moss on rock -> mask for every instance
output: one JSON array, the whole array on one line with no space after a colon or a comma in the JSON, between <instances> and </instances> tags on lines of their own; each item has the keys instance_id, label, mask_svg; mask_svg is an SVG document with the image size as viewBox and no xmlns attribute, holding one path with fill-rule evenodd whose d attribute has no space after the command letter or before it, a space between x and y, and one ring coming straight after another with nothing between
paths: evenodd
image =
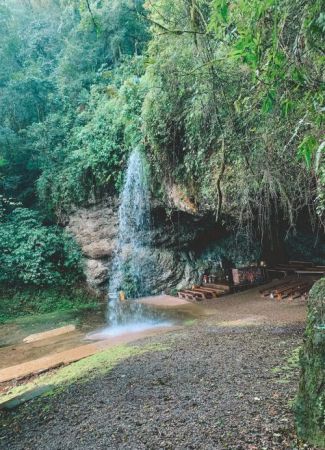
<instances>
[{"instance_id":1,"label":"moss on rock","mask_svg":"<svg viewBox=\"0 0 325 450\"><path fill-rule=\"evenodd\" d=\"M314 286L310 293L308 312L308 319L304 344L300 355L301 375L298 395L295 404L295 413L297 430L300 437L315 445L325 448L325 277L318 282Z\"/></svg>"}]
</instances>

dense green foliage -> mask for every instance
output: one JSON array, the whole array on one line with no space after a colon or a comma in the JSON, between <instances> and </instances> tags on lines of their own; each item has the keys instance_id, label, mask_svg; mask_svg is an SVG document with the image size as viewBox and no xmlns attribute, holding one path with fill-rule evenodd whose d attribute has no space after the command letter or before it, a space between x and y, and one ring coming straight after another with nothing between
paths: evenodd
<instances>
[{"instance_id":1,"label":"dense green foliage","mask_svg":"<svg viewBox=\"0 0 325 450\"><path fill-rule=\"evenodd\" d=\"M25 208L16 208L0 225L0 283L19 285L55 286L72 284L82 279L83 271L80 252L74 240L61 229L56 226L44 226L38 213Z\"/></svg>"},{"instance_id":2,"label":"dense green foliage","mask_svg":"<svg viewBox=\"0 0 325 450\"><path fill-rule=\"evenodd\" d=\"M176 185L196 211L213 213L220 224L247 237L267 241L284 237L286 231L293 232L303 216L309 230L318 228L323 221L325 182L324 146L321 135L323 125L324 71L323 37L325 24L321 0L149 0L3 0L0 9L0 200L1 234L7 240L1 261L5 268L1 276L2 282L41 283L59 284L79 277L80 270L75 251L66 251L68 238L50 224L63 222L71 207L119 191L128 155L133 147L140 144L146 151L153 173L153 193L170 203L170 188ZM46 228L35 216L13 210L20 207L38 209L46 218ZM29 221L36 221L35 230L25 231ZM23 243L22 235L26 232L29 238ZM43 242L39 247L32 240Z\"/></svg>"},{"instance_id":3,"label":"dense green foliage","mask_svg":"<svg viewBox=\"0 0 325 450\"><path fill-rule=\"evenodd\" d=\"M324 449L325 443L325 392L324 388L325 382L325 280L324 278L314 285L309 297L309 304L308 321L303 349L300 356L301 376L299 391L295 406L297 428L300 436L317 446Z\"/></svg>"},{"instance_id":4,"label":"dense green foliage","mask_svg":"<svg viewBox=\"0 0 325 450\"><path fill-rule=\"evenodd\" d=\"M92 1L90 12L85 1L46 1L36 0L25 2L9 0L1 7L0 54L3 71L0 75L0 179L4 193L7 197L14 197L28 207L37 203L35 188L36 181L40 200L46 208L59 214L67 204L84 202L92 195L98 195L119 186L125 155L140 137L136 136L141 106L141 89L137 87L144 70L140 56L148 36L145 26L138 16L142 10L141 1Z\"/></svg>"},{"instance_id":5,"label":"dense green foliage","mask_svg":"<svg viewBox=\"0 0 325 450\"><path fill-rule=\"evenodd\" d=\"M53 147L50 159L43 162L43 171L37 183L41 204L55 211L58 216L69 209L72 203L77 204L86 203L89 198L99 198L106 192L117 192L121 185L122 175L130 149L141 141L141 123L140 116L143 93L140 77L143 73L143 61L141 57L135 57L131 60L125 60L123 66L105 74L107 81L105 85L98 84L92 87L87 105L79 111L77 119L66 140L66 145L62 153L61 142L57 148ZM34 131L38 134L44 130L48 134L46 127L58 126L52 123L53 114L47 121L36 126ZM57 163L52 163L57 153Z\"/></svg>"},{"instance_id":6,"label":"dense green foliage","mask_svg":"<svg viewBox=\"0 0 325 450\"><path fill-rule=\"evenodd\" d=\"M289 228L295 226L299 212L306 211L315 218L316 177L320 179L323 154L321 143L324 65L321 38L324 22L320 1L252 0L247 1L203 0L184 1L161 0L156 2L150 17L156 23L150 47L151 64L147 71L149 91L144 104L143 115L149 148L157 173L169 183L173 180L186 186L189 197L193 198L200 208L214 210L218 219L222 215L229 225L244 226L251 235L253 225L258 225L260 233L272 235L282 221ZM322 195L320 182L318 194Z\"/></svg>"},{"instance_id":7,"label":"dense green foliage","mask_svg":"<svg viewBox=\"0 0 325 450\"><path fill-rule=\"evenodd\" d=\"M18 0L4 0L0 7L0 204L0 283L45 286L70 284L81 280L82 272L79 252L72 239L51 223L57 223L73 204L85 203L89 198L98 197L107 192L116 192L120 188L123 170L129 150L141 140L141 110L144 90L140 80L146 69L141 55L148 37L147 26L140 14L145 15L141 1L109 0L87 2L83 0L33 0L25 2ZM39 214L20 207L40 210L46 219L46 224Z\"/></svg>"},{"instance_id":8,"label":"dense green foliage","mask_svg":"<svg viewBox=\"0 0 325 450\"><path fill-rule=\"evenodd\" d=\"M74 203L85 203L89 199L119 189L127 155L132 147L142 140L145 144L159 181L159 190L174 182L182 184L200 208L213 210L218 218L222 214L229 224L249 226L258 221L261 233L271 231L282 218L290 228L294 226L299 212L306 209L313 215L317 206L320 215L323 204L324 170L324 147L321 143L323 91L323 70L322 35L325 27L321 1L283 0L190 0L157 0L143 5L142 1L35 0L24 3L17 0L4 2L1 12L0 50L3 70L0 81L1 100L0 111L0 168L4 193L28 206L36 201L35 180L42 206L60 216ZM147 57L141 56L149 40L149 23L152 31Z\"/></svg>"},{"instance_id":9,"label":"dense green foliage","mask_svg":"<svg viewBox=\"0 0 325 450\"><path fill-rule=\"evenodd\" d=\"M209 265L215 270L222 258L245 264L261 256L261 251L286 241L287 255L324 264L323 232L325 205L325 146L322 135L324 124L324 48L325 12L322 0L1 0L0 8L0 322L28 313L78 309L94 305L88 294L79 287L83 279L82 259L77 244L57 224L63 224L71 208L119 192L128 155L136 145L146 152L152 171L152 192L170 208L175 207L170 191L178 192L191 212L214 215L217 225L236 237L222 240L206 249L196 262L199 272ZM300 393L297 405L297 422L301 435L316 443L324 443L324 284L322 280L312 292L306 342L301 361L303 370ZM138 287L127 280L130 295ZM316 242L312 232L321 236Z\"/></svg>"}]
</instances>

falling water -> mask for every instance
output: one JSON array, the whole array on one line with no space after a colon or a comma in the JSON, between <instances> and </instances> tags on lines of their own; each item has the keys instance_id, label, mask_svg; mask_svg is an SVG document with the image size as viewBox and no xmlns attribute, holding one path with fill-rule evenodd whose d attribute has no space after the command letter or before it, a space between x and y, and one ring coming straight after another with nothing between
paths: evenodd
<instances>
[{"instance_id":1,"label":"falling water","mask_svg":"<svg viewBox=\"0 0 325 450\"><path fill-rule=\"evenodd\" d=\"M130 320L131 314L133 322L140 315L141 306L137 304L127 306L118 299L118 291L125 291L134 298L147 294L147 280L150 275L150 260L148 250L148 246L150 242L150 202L148 178L148 172L145 159L138 147L130 155L125 181L121 197L119 212L119 228L117 248L113 259L112 274L109 286L108 324L117 325L123 324Z\"/></svg>"}]
</instances>

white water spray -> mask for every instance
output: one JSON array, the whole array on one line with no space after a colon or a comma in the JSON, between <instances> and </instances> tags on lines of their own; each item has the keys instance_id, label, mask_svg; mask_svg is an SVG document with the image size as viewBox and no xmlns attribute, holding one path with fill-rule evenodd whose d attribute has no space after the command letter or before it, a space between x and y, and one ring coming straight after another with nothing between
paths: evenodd
<instances>
[{"instance_id":1,"label":"white water spray","mask_svg":"<svg viewBox=\"0 0 325 450\"><path fill-rule=\"evenodd\" d=\"M134 322L139 317L141 310L141 305L133 305L130 311L126 315L125 307L118 297L118 292L122 290L127 292L134 298L148 294L147 287L147 281L151 273L150 257L148 259L148 246L150 242L150 199L147 166L143 155L137 147L131 154L129 159L125 182L121 196L121 201L119 211L119 228L117 248L113 259L112 274L109 285L110 300L108 307L108 324L117 326L130 320L130 313Z\"/></svg>"}]
</instances>

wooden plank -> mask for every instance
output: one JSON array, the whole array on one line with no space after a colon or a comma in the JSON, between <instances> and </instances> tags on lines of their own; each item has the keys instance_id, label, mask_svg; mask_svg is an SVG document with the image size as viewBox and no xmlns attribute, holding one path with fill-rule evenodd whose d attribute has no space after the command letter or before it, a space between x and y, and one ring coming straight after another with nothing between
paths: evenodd
<instances>
[{"instance_id":1,"label":"wooden plank","mask_svg":"<svg viewBox=\"0 0 325 450\"><path fill-rule=\"evenodd\" d=\"M276 284L267 288L261 289L260 292L261 294L265 292L265 293L268 292L269 294L276 289L279 288L291 285L297 282L298 280L299 279L290 279L292 280L283 281L279 282ZM299 280L300 283L302 281L300 280Z\"/></svg>"},{"instance_id":2,"label":"wooden plank","mask_svg":"<svg viewBox=\"0 0 325 450\"><path fill-rule=\"evenodd\" d=\"M280 288L290 287L288 286L293 285L292 281L291 283L286 283L277 285L272 287L265 290L261 290L260 292L264 298L265 297L268 296L275 292L276 289L282 289Z\"/></svg>"},{"instance_id":3,"label":"wooden plank","mask_svg":"<svg viewBox=\"0 0 325 450\"><path fill-rule=\"evenodd\" d=\"M216 289L201 287L198 289L205 291L205 292L209 292L213 294L218 294L226 292L220 289Z\"/></svg>"},{"instance_id":4,"label":"wooden plank","mask_svg":"<svg viewBox=\"0 0 325 450\"><path fill-rule=\"evenodd\" d=\"M294 300L292 299L300 298L300 297L308 295L309 292L312 286L311 286L306 290L301 292L297 292L293 294L290 298L290 299Z\"/></svg>"},{"instance_id":5,"label":"wooden plank","mask_svg":"<svg viewBox=\"0 0 325 450\"><path fill-rule=\"evenodd\" d=\"M179 297L186 300L195 300L195 298L193 294L188 292L180 291L179 290L178 295Z\"/></svg>"},{"instance_id":6,"label":"wooden plank","mask_svg":"<svg viewBox=\"0 0 325 450\"><path fill-rule=\"evenodd\" d=\"M298 269L294 271L297 273L301 273L302 275L304 274L308 275L312 274L321 275L325 273L325 269L319 269L311 267L310 268L302 269Z\"/></svg>"},{"instance_id":7,"label":"wooden plank","mask_svg":"<svg viewBox=\"0 0 325 450\"><path fill-rule=\"evenodd\" d=\"M273 267L278 268L280 268L291 269L295 267L301 267L300 265L286 264L277 264L277 265ZM305 267L305 266L306 265L302 266Z\"/></svg>"},{"instance_id":8,"label":"wooden plank","mask_svg":"<svg viewBox=\"0 0 325 450\"><path fill-rule=\"evenodd\" d=\"M205 284L202 286L194 285L192 289L183 289L178 292L178 297L187 300L194 300L194 299L199 301L204 299L205 300L216 298L221 295L224 294L230 290L229 285L223 284L213 284Z\"/></svg>"},{"instance_id":9,"label":"wooden plank","mask_svg":"<svg viewBox=\"0 0 325 450\"><path fill-rule=\"evenodd\" d=\"M285 265L277 265L273 267L273 269L281 271L294 272L296 268L297 269L301 267L302 266L295 266L297 267Z\"/></svg>"},{"instance_id":10,"label":"wooden plank","mask_svg":"<svg viewBox=\"0 0 325 450\"><path fill-rule=\"evenodd\" d=\"M219 289L224 290L226 292L230 291L230 287L229 285L220 283L216 284L211 284L207 283L209 284L205 284L204 287Z\"/></svg>"},{"instance_id":11,"label":"wooden plank","mask_svg":"<svg viewBox=\"0 0 325 450\"><path fill-rule=\"evenodd\" d=\"M200 292L198 292L191 290L184 290L183 292L187 295L192 296L192 299L196 299L198 298L202 299L206 299L206 297L204 297L204 294Z\"/></svg>"},{"instance_id":12,"label":"wooden plank","mask_svg":"<svg viewBox=\"0 0 325 450\"><path fill-rule=\"evenodd\" d=\"M57 353L52 354L33 360L9 367L0 370L0 383L6 382L12 380L21 379L31 375L36 375L48 370L77 361L107 349L132 342L145 337L154 336L158 333L158 327L151 330L136 331L120 336L112 336L108 339L88 344L81 345L77 347ZM173 328L165 327L167 328L161 328L161 333L165 330L172 330Z\"/></svg>"},{"instance_id":13,"label":"wooden plank","mask_svg":"<svg viewBox=\"0 0 325 450\"><path fill-rule=\"evenodd\" d=\"M283 269L268 268L266 269L267 273L271 272L282 273L285 275L289 274L288 273L288 271Z\"/></svg>"},{"instance_id":14,"label":"wooden plank","mask_svg":"<svg viewBox=\"0 0 325 450\"><path fill-rule=\"evenodd\" d=\"M276 289L273 291L277 294L280 294L284 292L288 291L295 288L299 288L301 286L308 284L308 282L304 281L297 281L291 285L288 286L280 289Z\"/></svg>"},{"instance_id":15,"label":"wooden plank","mask_svg":"<svg viewBox=\"0 0 325 450\"><path fill-rule=\"evenodd\" d=\"M299 291L304 289L308 288L309 284L307 283L305 283L298 286L295 286L289 289L283 291L277 294L276 293L276 298L280 300L294 294Z\"/></svg>"},{"instance_id":16,"label":"wooden plank","mask_svg":"<svg viewBox=\"0 0 325 450\"><path fill-rule=\"evenodd\" d=\"M298 287L303 284L305 283L306 285L306 282L301 281L296 281L296 282L284 287L274 289L274 293L277 294L282 294L280 293L285 292L293 288Z\"/></svg>"},{"instance_id":17,"label":"wooden plank","mask_svg":"<svg viewBox=\"0 0 325 450\"><path fill-rule=\"evenodd\" d=\"M195 294L190 291L180 291L178 294L180 298L184 299L185 300L196 300L195 296L193 295Z\"/></svg>"},{"instance_id":18,"label":"wooden plank","mask_svg":"<svg viewBox=\"0 0 325 450\"><path fill-rule=\"evenodd\" d=\"M23 339L23 342L28 343L36 342L42 340L59 336L68 333L72 332L76 330L76 326L74 325L68 325L66 326L50 330L45 332L32 334Z\"/></svg>"},{"instance_id":19,"label":"wooden plank","mask_svg":"<svg viewBox=\"0 0 325 450\"><path fill-rule=\"evenodd\" d=\"M306 293L310 290L312 286L311 285L309 286L305 286L298 289L296 289L289 293L287 293L284 295L282 295L281 299L288 298L297 298Z\"/></svg>"},{"instance_id":20,"label":"wooden plank","mask_svg":"<svg viewBox=\"0 0 325 450\"><path fill-rule=\"evenodd\" d=\"M288 297L293 298L297 298L310 290L313 284L310 279L306 278L297 278L292 280L288 280L272 286L266 289L259 291L264 297L269 295L273 298L280 300Z\"/></svg>"},{"instance_id":21,"label":"wooden plank","mask_svg":"<svg viewBox=\"0 0 325 450\"><path fill-rule=\"evenodd\" d=\"M301 261L293 260L289 260L289 264L292 265L298 265L309 266L313 266L313 262L309 261Z\"/></svg>"},{"instance_id":22,"label":"wooden plank","mask_svg":"<svg viewBox=\"0 0 325 450\"><path fill-rule=\"evenodd\" d=\"M192 289L191 291L195 293L197 293L201 295L201 297L206 298L204 299L212 298L212 296L213 296L211 292L207 292L199 289Z\"/></svg>"}]
</instances>

